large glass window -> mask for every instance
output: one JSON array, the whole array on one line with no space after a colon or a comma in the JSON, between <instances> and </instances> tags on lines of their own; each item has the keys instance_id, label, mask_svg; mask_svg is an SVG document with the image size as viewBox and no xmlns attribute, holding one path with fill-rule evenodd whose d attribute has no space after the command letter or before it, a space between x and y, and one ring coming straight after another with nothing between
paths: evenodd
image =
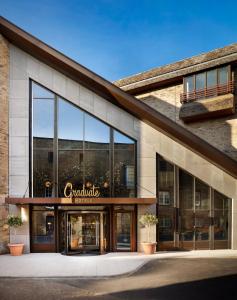
<instances>
[{"instance_id":1,"label":"large glass window","mask_svg":"<svg viewBox=\"0 0 237 300\"><path fill-rule=\"evenodd\" d=\"M208 71L202 72L188 76L184 78L184 94L182 94L181 101L192 101L196 99L200 99L205 98L216 96L228 93L233 91L231 84L227 83L231 81L230 66L226 66L224 67L216 68Z\"/></svg>"},{"instance_id":2,"label":"large glass window","mask_svg":"<svg viewBox=\"0 0 237 300\"><path fill-rule=\"evenodd\" d=\"M115 195L122 197L135 197L135 145L132 139L125 136L117 131L114 131L114 191Z\"/></svg>"},{"instance_id":3,"label":"large glass window","mask_svg":"<svg viewBox=\"0 0 237 300\"><path fill-rule=\"evenodd\" d=\"M158 201L159 205L158 209L159 217L159 241L174 241L174 225L175 227L174 220L174 165L170 163L160 156L159 155L158 162Z\"/></svg>"},{"instance_id":4,"label":"large glass window","mask_svg":"<svg viewBox=\"0 0 237 300\"><path fill-rule=\"evenodd\" d=\"M39 197L45 197L52 196L53 192L53 166L54 158L53 154L54 142L54 95L46 90L46 91L37 85L33 85L32 93L34 98L33 107L33 122L32 126L33 144L33 158L34 162L33 167L33 187L35 194Z\"/></svg>"},{"instance_id":5,"label":"large glass window","mask_svg":"<svg viewBox=\"0 0 237 300\"><path fill-rule=\"evenodd\" d=\"M135 150L136 144L134 140L115 130L101 121L85 112L69 102L59 97L36 83L32 83L33 101L32 127L33 149L32 153L33 163L33 176L32 195L35 197L48 197L55 196L64 197L64 188L69 181L75 189L89 189L95 186L99 191L101 197L132 197L136 195L135 184Z\"/></svg>"}]
</instances>

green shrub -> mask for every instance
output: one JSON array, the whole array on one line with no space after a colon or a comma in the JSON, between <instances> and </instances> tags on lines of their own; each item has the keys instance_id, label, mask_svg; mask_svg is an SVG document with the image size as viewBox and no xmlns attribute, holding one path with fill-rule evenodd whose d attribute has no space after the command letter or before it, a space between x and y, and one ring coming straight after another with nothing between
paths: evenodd
<instances>
[{"instance_id":1,"label":"green shrub","mask_svg":"<svg viewBox=\"0 0 237 300\"><path fill-rule=\"evenodd\" d=\"M150 232L151 226L156 225L158 222L158 217L157 219L156 215L147 213L143 215L142 215L140 219L139 220L139 221L142 225L146 227L147 231L147 242L150 242Z\"/></svg>"},{"instance_id":2,"label":"green shrub","mask_svg":"<svg viewBox=\"0 0 237 300\"><path fill-rule=\"evenodd\" d=\"M23 224L22 218L19 216L9 215L7 219L7 224L14 229L14 234L16 234L16 228L22 226Z\"/></svg>"}]
</instances>

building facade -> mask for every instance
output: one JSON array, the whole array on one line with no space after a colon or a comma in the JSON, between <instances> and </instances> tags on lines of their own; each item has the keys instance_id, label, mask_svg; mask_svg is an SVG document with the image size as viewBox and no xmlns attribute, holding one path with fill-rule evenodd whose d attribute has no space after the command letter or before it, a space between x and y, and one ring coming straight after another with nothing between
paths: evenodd
<instances>
[{"instance_id":1,"label":"building facade","mask_svg":"<svg viewBox=\"0 0 237 300\"><path fill-rule=\"evenodd\" d=\"M139 223L140 216L147 212L158 214L159 224L152 230L152 240L158 242L158 249L237 249L237 215L236 195L237 187L237 167L235 147L235 129L236 125L235 104L234 64L237 59L236 46L227 47L214 53L194 58L127 78L112 84L43 43L1 17L0 22L0 69L0 127L0 153L1 157L0 174L0 218L0 252L7 252L7 242L24 242L26 252L58 252L69 254L92 252L102 253L112 251L140 251L142 242L146 240L146 233ZM4 227L8 213L21 215L25 224L18 229L15 236Z\"/></svg>"}]
</instances>

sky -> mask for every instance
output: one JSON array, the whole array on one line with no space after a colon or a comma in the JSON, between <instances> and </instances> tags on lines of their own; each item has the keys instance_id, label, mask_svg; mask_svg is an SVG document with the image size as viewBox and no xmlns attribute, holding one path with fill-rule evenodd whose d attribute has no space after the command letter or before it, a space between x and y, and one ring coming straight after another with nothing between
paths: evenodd
<instances>
[{"instance_id":1,"label":"sky","mask_svg":"<svg viewBox=\"0 0 237 300\"><path fill-rule=\"evenodd\" d=\"M192 1L180 0L175 1L163 0L138 0L134 1L128 0L37 0L0 0L0 15L4 17L48 44L110 81L116 80L157 67L237 42L237 23L236 19L237 1L199 0Z\"/></svg>"}]
</instances>

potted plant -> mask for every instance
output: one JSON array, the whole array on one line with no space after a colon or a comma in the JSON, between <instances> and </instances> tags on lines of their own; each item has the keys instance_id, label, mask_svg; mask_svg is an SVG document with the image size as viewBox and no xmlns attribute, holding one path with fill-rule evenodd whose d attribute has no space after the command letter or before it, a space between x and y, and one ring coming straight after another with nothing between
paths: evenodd
<instances>
[{"instance_id":1,"label":"potted plant","mask_svg":"<svg viewBox=\"0 0 237 300\"><path fill-rule=\"evenodd\" d=\"M147 233L147 240L146 242L142 242L143 250L145 254L154 254L156 247L157 242L151 242L150 234L151 230L151 226L153 226L157 224L158 222L158 218L153 214L145 213L147 214L142 215L139 221L143 226L145 226Z\"/></svg>"},{"instance_id":2,"label":"potted plant","mask_svg":"<svg viewBox=\"0 0 237 300\"><path fill-rule=\"evenodd\" d=\"M12 215L9 215L7 220L7 224L9 227L13 229L14 235L16 238L16 228L17 228L23 225L23 221L22 221L21 217ZM10 254L14 256L18 256L22 255L23 251L24 244L18 243L9 243L8 246L10 250Z\"/></svg>"}]
</instances>

